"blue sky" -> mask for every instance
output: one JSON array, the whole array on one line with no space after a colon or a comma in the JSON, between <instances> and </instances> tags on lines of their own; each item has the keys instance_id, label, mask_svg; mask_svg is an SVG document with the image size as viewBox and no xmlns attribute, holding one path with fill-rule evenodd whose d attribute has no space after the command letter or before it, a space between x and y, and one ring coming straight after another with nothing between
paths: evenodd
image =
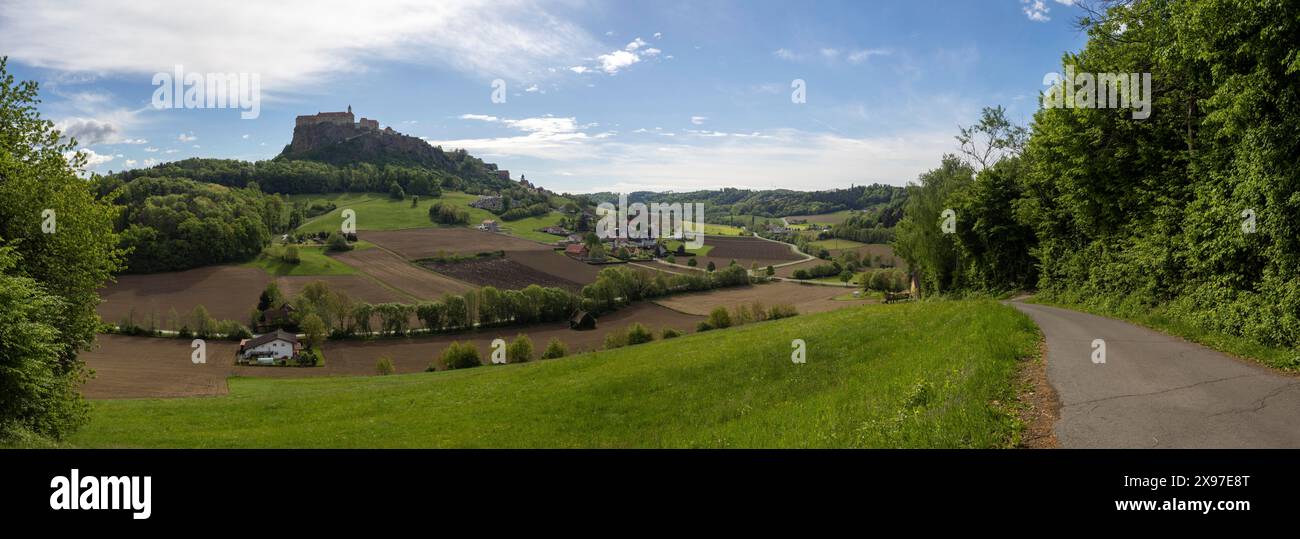
<instances>
[{"instance_id":1,"label":"blue sky","mask_svg":"<svg viewBox=\"0 0 1300 539\"><path fill-rule=\"evenodd\" d=\"M294 116L353 107L353 112L449 149L461 147L548 188L568 192L693 189L726 187L824 189L876 182L904 185L954 150L957 125L973 123L983 105L1004 105L1021 124L1029 122L1046 72L1058 71L1062 52L1080 49L1086 38L1071 25L1078 11L1069 0L897 0L833 2L633 2L508 0L452 2L356 2L291 0L258 7L211 2L61 2L57 8L34 0L9 0L0 5L0 51L17 77L42 82L42 114L79 139L96 171L119 170L195 156L253 160L273 158L291 138ZM190 73L249 73L260 79L260 116L248 120L232 109L154 109L154 75L178 65ZM793 80L805 81L806 103L791 102ZM505 103L492 102L493 80L505 81Z\"/></svg>"}]
</instances>

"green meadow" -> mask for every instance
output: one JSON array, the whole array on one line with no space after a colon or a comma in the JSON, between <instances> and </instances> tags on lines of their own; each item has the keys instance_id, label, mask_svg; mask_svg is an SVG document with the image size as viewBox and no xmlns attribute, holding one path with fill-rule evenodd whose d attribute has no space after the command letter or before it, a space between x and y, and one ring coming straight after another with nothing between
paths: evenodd
<instances>
[{"instance_id":1,"label":"green meadow","mask_svg":"<svg viewBox=\"0 0 1300 539\"><path fill-rule=\"evenodd\" d=\"M1025 315L989 299L864 306L749 325L566 358L452 371L388 376L293 379L231 379L229 396L198 398L94 401L91 422L69 441L76 447L577 447L612 448L669 447L1009 447L1018 443L1015 376L1022 359L1036 354L1037 329ZM806 363L792 363L792 344L803 341Z\"/></svg>"}]
</instances>

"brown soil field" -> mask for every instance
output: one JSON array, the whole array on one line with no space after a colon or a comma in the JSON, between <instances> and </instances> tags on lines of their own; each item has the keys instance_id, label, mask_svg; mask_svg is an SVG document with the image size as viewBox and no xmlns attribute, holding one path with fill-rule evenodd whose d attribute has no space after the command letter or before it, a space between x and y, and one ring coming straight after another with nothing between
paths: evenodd
<instances>
[{"instance_id":1,"label":"brown soil field","mask_svg":"<svg viewBox=\"0 0 1300 539\"><path fill-rule=\"evenodd\" d=\"M586 284L548 273L519 262L507 253L506 257L487 258L448 263L422 262L424 266L439 273L480 286L491 286L504 290L519 290L533 284L545 287L558 287L577 293ZM549 252L541 252L548 256L557 256Z\"/></svg>"},{"instance_id":2,"label":"brown soil field","mask_svg":"<svg viewBox=\"0 0 1300 539\"><path fill-rule=\"evenodd\" d=\"M94 372L94 376L81 389L86 398L148 398L217 395L225 394L228 390L226 380L232 373L234 355L237 342L209 340L206 344L207 362L203 364L193 364L191 358L192 350L189 339L178 339L98 335L94 350L79 355Z\"/></svg>"},{"instance_id":3,"label":"brown soil field","mask_svg":"<svg viewBox=\"0 0 1300 539\"><path fill-rule=\"evenodd\" d=\"M600 270L609 266L588 264L569 257L560 252L553 251L515 251L506 253L506 258L527 266L534 269L562 279L584 285L594 282Z\"/></svg>"},{"instance_id":4,"label":"brown soil field","mask_svg":"<svg viewBox=\"0 0 1300 539\"><path fill-rule=\"evenodd\" d=\"M658 334L666 326L689 334L703 317L681 313L652 303L641 303L600 317L595 330L574 332L564 322L524 326L489 328L463 334L405 338L327 342L324 346L325 366L312 368L235 366L232 361L237 344L227 341L207 341L208 363L196 365L191 362L190 340L106 335L98 336L96 350L81 354L96 376L83 386L83 394L92 399L177 397L227 394L226 378L230 376L298 378L296 377L374 375L376 360L385 356L392 360L398 373L423 372L451 341L473 341L486 363L489 359L491 340L498 338L509 340L523 332L533 339L535 354L539 356L551 338L558 338L566 344L570 354L601 349L607 332L622 329L634 322L639 322Z\"/></svg>"},{"instance_id":5,"label":"brown soil field","mask_svg":"<svg viewBox=\"0 0 1300 539\"><path fill-rule=\"evenodd\" d=\"M103 301L96 309L106 323L117 324L134 308L136 323L141 323L151 312L158 316L160 326L164 325L172 307L182 316L188 315L196 305L202 304L216 319L229 319L247 323L248 315L271 277L260 268L224 265L198 268L184 271L141 275L123 275L100 291Z\"/></svg>"},{"instance_id":6,"label":"brown soil field","mask_svg":"<svg viewBox=\"0 0 1300 539\"><path fill-rule=\"evenodd\" d=\"M508 251L551 250L551 246L502 234L488 232L467 228L421 228L387 231L359 231L359 238L371 242L395 252L407 260L435 256L442 252L450 254L471 254L499 250Z\"/></svg>"},{"instance_id":7,"label":"brown soil field","mask_svg":"<svg viewBox=\"0 0 1300 539\"><path fill-rule=\"evenodd\" d=\"M774 242L752 237L731 237L707 236L705 244L713 246L707 256L697 257L698 267L703 268L711 261L719 268L727 266L733 260L748 270L755 263L762 267L800 260L800 256L794 253L790 245ZM685 259L678 262L685 263Z\"/></svg>"},{"instance_id":8,"label":"brown soil field","mask_svg":"<svg viewBox=\"0 0 1300 539\"><path fill-rule=\"evenodd\" d=\"M411 298L430 300L440 298L448 293L460 294L473 289L471 285L417 266L404 260L394 253L382 248L349 251L334 257L357 269L368 276L404 293Z\"/></svg>"},{"instance_id":9,"label":"brown soil field","mask_svg":"<svg viewBox=\"0 0 1300 539\"><path fill-rule=\"evenodd\" d=\"M325 282L331 290L345 292L352 300L369 303L402 302L412 302L412 298L382 285L374 280L362 275L332 275L328 276L283 276L277 278L277 284L284 298L294 298L307 284L317 281ZM247 313L256 305L257 297L245 307L246 313L244 318L248 317Z\"/></svg>"},{"instance_id":10,"label":"brown soil field","mask_svg":"<svg viewBox=\"0 0 1300 539\"><path fill-rule=\"evenodd\" d=\"M746 305L758 302L768 307L778 304L786 304L794 306L800 314L807 314L828 311L858 305L857 301L839 301L831 298L851 293L851 289L827 286L809 285L787 282L774 282L746 287L736 287L700 293L673 296L655 301L655 303L680 312L704 316L717 307L721 306L730 309L740 305Z\"/></svg>"}]
</instances>

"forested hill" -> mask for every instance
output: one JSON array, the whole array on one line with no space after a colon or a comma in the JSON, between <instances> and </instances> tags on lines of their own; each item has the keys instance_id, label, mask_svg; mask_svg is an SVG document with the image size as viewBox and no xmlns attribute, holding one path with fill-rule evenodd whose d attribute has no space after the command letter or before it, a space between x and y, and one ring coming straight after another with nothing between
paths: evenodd
<instances>
[{"instance_id":1,"label":"forested hill","mask_svg":"<svg viewBox=\"0 0 1300 539\"><path fill-rule=\"evenodd\" d=\"M842 189L815 191L799 191L787 189L758 190L727 188L719 190L705 190L679 193L640 191L627 194L629 202L689 203L699 202L705 205L706 215L711 218L733 215L755 215L761 217L779 217L830 213L847 209L862 210L876 210L883 226L893 226L902 215L901 210L907 198L907 188L881 184L873 184ZM597 202L618 202L618 193L603 192L586 195Z\"/></svg>"},{"instance_id":2,"label":"forested hill","mask_svg":"<svg viewBox=\"0 0 1300 539\"><path fill-rule=\"evenodd\" d=\"M254 162L226 159L194 158L160 164L153 167L120 172L111 176L126 182L145 177L165 177L182 178L240 188L256 182L262 192L289 194L343 192L388 192L394 182L408 194L423 195L436 195L442 190L454 190L475 193L494 191L516 186L516 182L491 174L477 172L483 163L462 151L447 153L457 165L450 167L427 167L363 162L341 165L312 161L280 159ZM460 168L471 172L459 173Z\"/></svg>"}]
</instances>

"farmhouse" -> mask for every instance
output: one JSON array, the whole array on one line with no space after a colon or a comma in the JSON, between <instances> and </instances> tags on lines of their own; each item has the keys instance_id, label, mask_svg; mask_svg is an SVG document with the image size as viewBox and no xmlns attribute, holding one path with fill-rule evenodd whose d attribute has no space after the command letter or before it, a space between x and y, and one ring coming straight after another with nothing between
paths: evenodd
<instances>
[{"instance_id":1,"label":"farmhouse","mask_svg":"<svg viewBox=\"0 0 1300 539\"><path fill-rule=\"evenodd\" d=\"M558 236L566 236L570 232L562 227L556 226L548 226L540 229L541 232Z\"/></svg>"},{"instance_id":2,"label":"farmhouse","mask_svg":"<svg viewBox=\"0 0 1300 539\"><path fill-rule=\"evenodd\" d=\"M261 358L290 359L296 356L301 350L301 345L295 335L281 330L278 330L249 339L241 340L238 353L241 360L251 360Z\"/></svg>"},{"instance_id":3,"label":"farmhouse","mask_svg":"<svg viewBox=\"0 0 1300 539\"><path fill-rule=\"evenodd\" d=\"M477 227L481 230L492 232L498 232L499 228L498 223L494 220L489 219L481 221L483 222Z\"/></svg>"}]
</instances>

